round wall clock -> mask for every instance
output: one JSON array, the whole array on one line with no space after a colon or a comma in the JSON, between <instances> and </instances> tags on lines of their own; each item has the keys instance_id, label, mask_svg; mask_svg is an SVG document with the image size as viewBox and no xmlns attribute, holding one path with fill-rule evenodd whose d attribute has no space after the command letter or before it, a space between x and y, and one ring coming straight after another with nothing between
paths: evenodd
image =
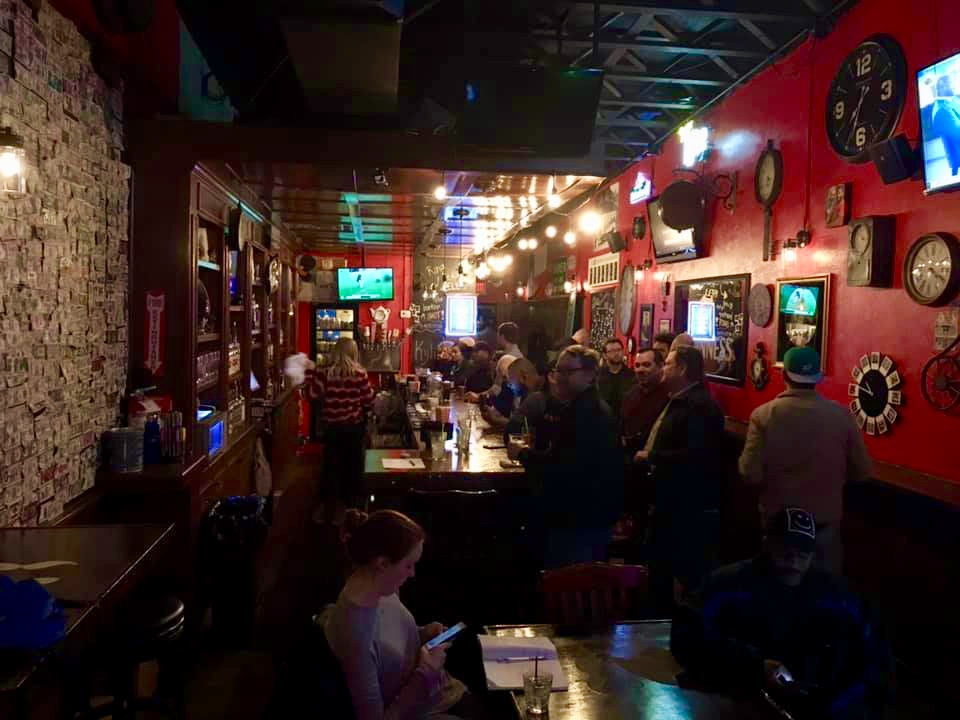
<instances>
[{"instance_id":1,"label":"round wall clock","mask_svg":"<svg viewBox=\"0 0 960 720\"><path fill-rule=\"evenodd\" d=\"M635 312L636 289L634 268L631 264L627 264L622 273L618 297L619 324L621 333L628 336L632 327L633 319Z\"/></svg>"},{"instance_id":2,"label":"round wall clock","mask_svg":"<svg viewBox=\"0 0 960 720\"><path fill-rule=\"evenodd\" d=\"M952 236L945 233L933 233L922 237L915 242L904 261L903 274L904 287L912 299L919 304L933 306L945 304L956 294L960 277L960 243Z\"/></svg>"},{"instance_id":3,"label":"round wall clock","mask_svg":"<svg viewBox=\"0 0 960 720\"><path fill-rule=\"evenodd\" d=\"M849 404L850 410L860 428L870 435L877 435L886 433L897 419L898 414L894 406L900 406L902 402L902 393L897 389L901 381L892 359L879 352L872 352L868 355L863 355L851 372L854 381L848 385L848 394L852 399Z\"/></svg>"},{"instance_id":4,"label":"round wall clock","mask_svg":"<svg viewBox=\"0 0 960 720\"><path fill-rule=\"evenodd\" d=\"M906 64L901 46L892 38L885 35L877 35L869 38L850 53L841 65L831 85L825 110L827 136L834 150L840 155L852 162L866 162L869 158L867 151L872 146L891 137L897 126L907 96L907 81Z\"/></svg>"},{"instance_id":5,"label":"round wall clock","mask_svg":"<svg viewBox=\"0 0 960 720\"><path fill-rule=\"evenodd\" d=\"M758 283L751 288L748 299L748 305L749 317L754 324L760 327L765 327L770 321L772 314L772 299L770 290L766 284Z\"/></svg>"}]
</instances>

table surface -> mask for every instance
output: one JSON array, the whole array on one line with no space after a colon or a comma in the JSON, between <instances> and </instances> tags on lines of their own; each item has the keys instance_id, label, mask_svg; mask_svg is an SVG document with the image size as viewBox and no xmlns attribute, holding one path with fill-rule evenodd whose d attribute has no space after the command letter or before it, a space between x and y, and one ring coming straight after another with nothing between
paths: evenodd
<instances>
[{"instance_id":1,"label":"table surface","mask_svg":"<svg viewBox=\"0 0 960 720\"><path fill-rule=\"evenodd\" d=\"M365 452L364 474L368 488L372 490L394 488L415 487L429 489L430 485L437 484L444 489L482 489L513 486L526 487L525 473L522 467L503 467L500 462L508 460L506 449L502 448L503 443L502 432L494 429L477 414L469 453L464 457L454 449L455 441L447 440L443 459L433 460L430 449L372 449ZM423 460L425 468L393 469L384 469L382 459L404 459L419 458ZM477 406L453 399L451 403L450 421L455 425L459 415Z\"/></svg>"},{"instance_id":2,"label":"table surface","mask_svg":"<svg viewBox=\"0 0 960 720\"><path fill-rule=\"evenodd\" d=\"M117 525L38 528L0 528L0 572L17 581L32 578L42 582L46 588L66 609L68 635L122 583L133 575L174 531L174 524L164 525ZM0 651L0 693L21 686L43 654L17 654L17 658Z\"/></svg>"},{"instance_id":3,"label":"table surface","mask_svg":"<svg viewBox=\"0 0 960 720\"><path fill-rule=\"evenodd\" d=\"M677 687L673 678L680 669L669 651L669 620L619 624L595 634L575 637L559 636L551 625L489 626L486 633L496 636L551 637L557 648L560 662L569 681L569 690L551 694L548 718L552 720L611 720L645 718L660 720L688 720L706 718L713 720L766 720L777 717L759 697L752 702ZM522 718L523 693L513 693L517 715Z\"/></svg>"}]
</instances>

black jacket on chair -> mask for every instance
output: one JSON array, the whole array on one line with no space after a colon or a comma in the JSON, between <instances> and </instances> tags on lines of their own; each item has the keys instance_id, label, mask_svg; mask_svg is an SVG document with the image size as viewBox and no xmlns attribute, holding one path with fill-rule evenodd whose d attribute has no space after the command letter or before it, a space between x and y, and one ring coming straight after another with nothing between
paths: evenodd
<instances>
[{"instance_id":1,"label":"black jacket on chair","mask_svg":"<svg viewBox=\"0 0 960 720\"><path fill-rule=\"evenodd\" d=\"M544 451L526 450L521 453L520 460L542 490L545 521L548 528L575 530L612 527L623 510L623 482L624 470L617 423L607 405L600 397L596 387L592 386L581 393L563 408L552 431L552 443Z\"/></svg>"}]
</instances>

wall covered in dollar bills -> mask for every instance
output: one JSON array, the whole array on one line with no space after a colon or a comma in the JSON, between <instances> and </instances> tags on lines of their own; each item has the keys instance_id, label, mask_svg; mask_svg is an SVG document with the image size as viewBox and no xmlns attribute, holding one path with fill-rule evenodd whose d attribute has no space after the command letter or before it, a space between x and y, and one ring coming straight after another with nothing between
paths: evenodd
<instances>
[{"instance_id":1,"label":"wall covered in dollar bills","mask_svg":"<svg viewBox=\"0 0 960 720\"><path fill-rule=\"evenodd\" d=\"M117 422L126 381L129 167L120 160L124 146L122 88L108 88L91 65L91 47L72 23L45 4L37 16L20 0L0 0L0 126L7 126L24 139L26 193L0 193L0 526L46 524L61 515L65 504L94 485L100 434Z\"/></svg>"}]
</instances>

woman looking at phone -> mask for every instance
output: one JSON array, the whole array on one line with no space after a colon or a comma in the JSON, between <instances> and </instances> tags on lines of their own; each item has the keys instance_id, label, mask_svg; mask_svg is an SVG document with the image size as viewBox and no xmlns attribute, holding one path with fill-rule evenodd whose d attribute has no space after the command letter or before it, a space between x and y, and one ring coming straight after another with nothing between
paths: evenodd
<instances>
[{"instance_id":1,"label":"woman looking at phone","mask_svg":"<svg viewBox=\"0 0 960 720\"><path fill-rule=\"evenodd\" d=\"M415 567L422 553L425 534L422 528L410 518L396 511L382 510L368 516L358 510L348 510L341 534L354 567L336 604L324 617L324 631L331 649L341 664L350 692L357 720L401 720L430 716L431 720L476 716L464 684L445 672L447 643L428 649L423 645L446 629L437 622L418 628L413 616L398 598L399 588L415 574Z\"/></svg>"}]
</instances>

